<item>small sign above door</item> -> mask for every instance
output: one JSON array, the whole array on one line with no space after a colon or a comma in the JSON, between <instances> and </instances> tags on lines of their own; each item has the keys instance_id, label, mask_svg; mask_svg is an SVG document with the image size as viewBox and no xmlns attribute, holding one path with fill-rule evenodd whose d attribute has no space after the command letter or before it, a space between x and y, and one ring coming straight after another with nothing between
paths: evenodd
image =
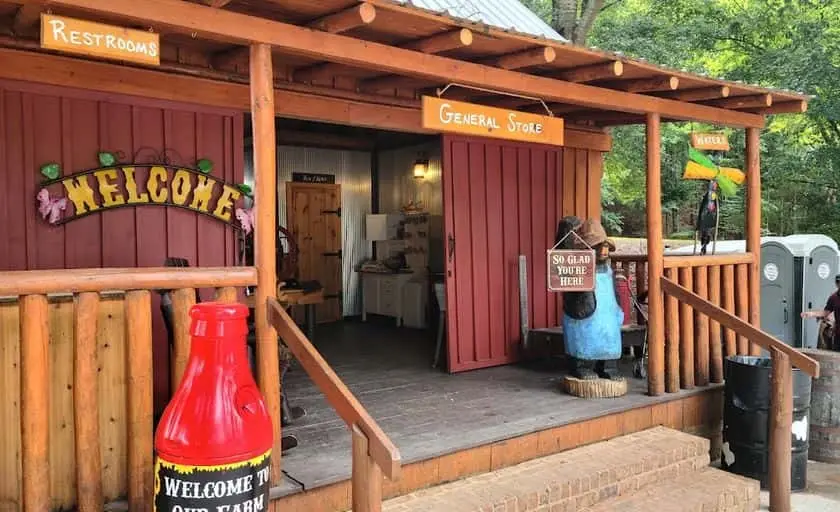
<instances>
[{"instance_id":1,"label":"small sign above door","mask_svg":"<svg viewBox=\"0 0 840 512\"><path fill-rule=\"evenodd\" d=\"M159 34L151 32L131 29L49 14L41 14L41 47L48 49L108 59L160 66L160 47Z\"/></svg>"},{"instance_id":2,"label":"small sign above door","mask_svg":"<svg viewBox=\"0 0 840 512\"><path fill-rule=\"evenodd\" d=\"M695 149L715 151L729 151L730 147L726 133L691 133L691 144Z\"/></svg>"},{"instance_id":3,"label":"small sign above door","mask_svg":"<svg viewBox=\"0 0 840 512\"><path fill-rule=\"evenodd\" d=\"M335 184L335 175L308 173L292 173L292 181L299 183L330 184Z\"/></svg>"},{"instance_id":4,"label":"small sign above door","mask_svg":"<svg viewBox=\"0 0 840 512\"><path fill-rule=\"evenodd\" d=\"M547 254L548 268L548 290L556 292L577 292L594 290L595 280L595 250L549 250Z\"/></svg>"},{"instance_id":5,"label":"small sign above door","mask_svg":"<svg viewBox=\"0 0 840 512\"><path fill-rule=\"evenodd\" d=\"M422 105L422 124L423 128L435 131L496 138L509 140L562 146L564 142L564 120L560 118L449 100L424 95Z\"/></svg>"}]
</instances>

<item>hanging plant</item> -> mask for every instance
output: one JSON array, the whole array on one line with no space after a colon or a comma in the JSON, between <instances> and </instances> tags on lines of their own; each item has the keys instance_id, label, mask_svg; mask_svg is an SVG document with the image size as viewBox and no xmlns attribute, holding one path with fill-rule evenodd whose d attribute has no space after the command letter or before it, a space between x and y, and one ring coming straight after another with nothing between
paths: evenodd
<instances>
[{"instance_id":1,"label":"hanging plant","mask_svg":"<svg viewBox=\"0 0 840 512\"><path fill-rule=\"evenodd\" d=\"M41 166L40 169L41 174L49 180L54 180L58 178L61 174L61 169L60 164L53 162L52 163L48 163Z\"/></svg>"},{"instance_id":2,"label":"hanging plant","mask_svg":"<svg viewBox=\"0 0 840 512\"><path fill-rule=\"evenodd\" d=\"M203 158L198 160L196 165L197 165L198 170L204 174L208 174L212 171L213 167L213 162L209 159Z\"/></svg>"}]
</instances>

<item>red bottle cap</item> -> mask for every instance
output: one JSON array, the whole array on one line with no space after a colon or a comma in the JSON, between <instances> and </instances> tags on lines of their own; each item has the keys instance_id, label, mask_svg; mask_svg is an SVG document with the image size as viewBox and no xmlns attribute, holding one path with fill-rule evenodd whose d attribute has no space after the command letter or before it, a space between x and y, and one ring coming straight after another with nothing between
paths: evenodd
<instances>
[{"instance_id":1,"label":"red bottle cap","mask_svg":"<svg viewBox=\"0 0 840 512\"><path fill-rule=\"evenodd\" d=\"M247 334L247 323L243 321L249 314L248 308L244 304L234 303L205 302L194 305L189 312L192 319L190 333L193 336L205 338L217 338L238 337Z\"/></svg>"}]
</instances>

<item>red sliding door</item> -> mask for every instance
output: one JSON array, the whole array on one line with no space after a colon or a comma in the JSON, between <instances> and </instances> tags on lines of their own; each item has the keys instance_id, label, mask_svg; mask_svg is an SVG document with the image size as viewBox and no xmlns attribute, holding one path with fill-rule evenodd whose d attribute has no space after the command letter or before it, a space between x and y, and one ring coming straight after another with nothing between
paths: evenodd
<instances>
[{"instance_id":1,"label":"red sliding door","mask_svg":"<svg viewBox=\"0 0 840 512\"><path fill-rule=\"evenodd\" d=\"M527 256L530 322L531 328L558 325L559 296L546 290L545 252L550 248L559 218L569 214L599 216L601 154L596 152L455 136L443 136L443 181L446 252L447 335L449 372L457 372L512 363L518 359L520 332L518 294L518 255L523 254Z\"/></svg>"}]
</instances>

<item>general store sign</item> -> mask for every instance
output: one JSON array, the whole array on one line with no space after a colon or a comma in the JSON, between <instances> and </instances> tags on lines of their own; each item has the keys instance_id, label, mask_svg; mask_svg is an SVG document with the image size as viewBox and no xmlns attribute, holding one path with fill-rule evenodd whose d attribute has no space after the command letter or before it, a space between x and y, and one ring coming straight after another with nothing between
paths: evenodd
<instances>
[{"instance_id":1,"label":"general store sign","mask_svg":"<svg viewBox=\"0 0 840 512\"><path fill-rule=\"evenodd\" d=\"M730 147L726 133L691 133L691 144L695 149L717 151L729 151Z\"/></svg>"},{"instance_id":2,"label":"general store sign","mask_svg":"<svg viewBox=\"0 0 840 512\"><path fill-rule=\"evenodd\" d=\"M136 30L48 14L41 14L41 44L43 48L94 57L153 65L160 65L160 47L159 34L146 31Z\"/></svg>"},{"instance_id":3,"label":"general store sign","mask_svg":"<svg viewBox=\"0 0 840 512\"><path fill-rule=\"evenodd\" d=\"M564 119L547 116L480 105L427 96L423 96L422 105L422 126L427 130L496 138L516 141L529 142L562 146L564 142Z\"/></svg>"},{"instance_id":4,"label":"general store sign","mask_svg":"<svg viewBox=\"0 0 840 512\"><path fill-rule=\"evenodd\" d=\"M595 250L548 250L548 290L556 292L569 292L592 291L595 286Z\"/></svg>"}]
</instances>

